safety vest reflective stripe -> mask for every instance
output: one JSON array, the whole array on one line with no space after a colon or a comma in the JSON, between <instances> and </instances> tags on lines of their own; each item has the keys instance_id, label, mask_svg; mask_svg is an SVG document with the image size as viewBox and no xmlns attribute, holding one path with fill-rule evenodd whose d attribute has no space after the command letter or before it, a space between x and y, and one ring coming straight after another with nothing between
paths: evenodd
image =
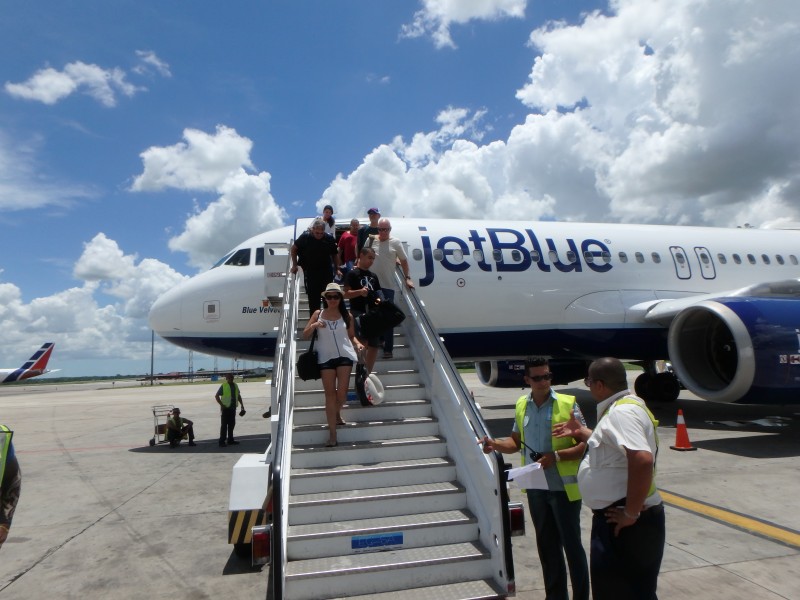
<instances>
[{"instance_id":1,"label":"safety vest reflective stripe","mask_svg":"<svg viewBox=\"0 0 800 600\"><path fill-rule=\"evenodd\" d=\"M569 500L573 501L581 498L577 482L577 476L580 460L562 460L556 462L556 467L564 485ZM551 426L568 421L575 403L575 397L554 392L554 398L551 422ZM524 444L524 421L529 395L528 393L517 400L515 415L517 427L521 440ZM553 451L556 451L573 447L578 443L572 438L561 438L551 437ZM526 448L522 445L521 464L526 464Z\"/></svg>"},{"instance_id":2,"label":"safety vest reflective stripe","mask_svg":"<svg viewBox=\"0 0 800 600\"><path fill-rule=\"evenodd\" d=\"M656 446L656 455L657 455L659 444L657 429L659 422L654 416L642 399L635 396L625 396L612 404L603 415L607 414L609 410L615 406L622 404L633 404L638 406L644 410L652 423L654 428L654 435ZM656 471L655 456L654 458L653 475L648 493L648 497L653 495L656 491Z\"/></svg>"},{"instance_id":3,"label":"safety vest reflective stripe","mask_svg":"<svg viewBox=\"0 0 800 600\"><path fill-rule=\"evenodd\" d=\"M0 425L0 483L2 482L11 440L11 436L10 429L4 425Z\"/></svg>"}]
</instances>

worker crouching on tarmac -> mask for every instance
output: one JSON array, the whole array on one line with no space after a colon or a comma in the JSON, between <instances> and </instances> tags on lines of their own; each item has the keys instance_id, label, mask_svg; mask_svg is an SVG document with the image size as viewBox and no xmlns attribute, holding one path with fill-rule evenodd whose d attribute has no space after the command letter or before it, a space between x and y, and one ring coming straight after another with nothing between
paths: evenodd
<instances>
[{"instance_id":1,"label":"worker crouching on tarmac","mask_svg":"<svg viewBox=\"0 0 800 600\"><path fill-rule=\"evenodd\" d=\"M184 436L188 435L189 442L188 443L189 446L196 446L194 441L193 422L188 419L180 417L180 409L176 407L172 412L172 416L168 418L166 425L166 434L171 448L177 447L180 443Z\"/></svg>"}]
</instances>

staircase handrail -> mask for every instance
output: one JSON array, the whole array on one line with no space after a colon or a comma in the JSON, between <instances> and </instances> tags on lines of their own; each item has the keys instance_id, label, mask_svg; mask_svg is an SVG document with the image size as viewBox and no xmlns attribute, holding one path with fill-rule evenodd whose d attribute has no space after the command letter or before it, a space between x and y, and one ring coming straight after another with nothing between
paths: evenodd
<instances>
[{"instance_id":1,"label":"staircase handrail","mask_svg":"<svg viewBox=\"0 0 800 600\"><path fill-rule=\"evenodd\" d=\"M456 449L465 459L459 469L459 480L470 479L480 482L483 475L476 477L466 469L466 465L484 465L489 472L486 476L491 478L491 485L483 488L484 496L478 500L491 512L498 511L502 525L502 531L492 532L486 522L481 523L481 534L487 548L492 554L494 560L505 569L499 584L510 590L514 590L514 568L510 521L508 509L509 500L506 479L506 466L504 458L497 450L485 456L478 441L489 435L489 430L472 395L463 381L424 307L424 303L413 288L406 287L404 274L398 265L393 275L396 289L401 291L395 297L395 303L408 310L405 324L407 336L414 341L418 337L407 333L416 331L433 361L433 369L440 371L440 379L432 377L431 368L421 369L421 375L430 389L434 408L444 400L437 392L441 387L436 381L443 382L448 397L458 403L461 411L469 426L469 430L465 427L453 429L458 440L452 440L448 436L448 449L453 454ZM419 363L423 363L421 354L415 352ZM443 423L443 427L454 426L453 422ZM477 515L479 519L485 515Z\"/></svg>"},{"instance_id":2,"label":"staircase handrail","mask_svg":"<svg viewBox=\"0 0 800 600\"><path fill-rule=\"evenodd\" d=\"M282 600L284 596L285 582L285 568L287 561L286 543L288 523L289 476L284 477L284 472L288 473L291 467L290 458L292 439L292 422L294 406L294 393L296 342L295 337L298 313L299 284L300 278L290 272L287 264L283 309L273 366L272 390L273 406L277 406L277 420L272 423L271 442L273 446L271 480L273 507L273 517L271 541L271 570L268 597L274 600Z\"/></svg>"}]
</instances>

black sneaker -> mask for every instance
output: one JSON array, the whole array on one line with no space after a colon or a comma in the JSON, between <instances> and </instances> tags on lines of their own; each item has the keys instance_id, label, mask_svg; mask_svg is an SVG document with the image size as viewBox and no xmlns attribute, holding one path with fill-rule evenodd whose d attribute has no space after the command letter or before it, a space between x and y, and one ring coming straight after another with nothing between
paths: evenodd
<instances>
[{"instance_id":1,"label":"black sneaker","mask_svg":"<svg viewBox=\"0 0 800 600\"><path fill-rule=\"evenodd\" d=\"M220 447L225 447L227 446L226 442L222 441L220 441L219 444Z\"/></svg>"},{"instance_id":2,"label":"black sneaker","mask_svg":"<svg viewBox=\"0 0 800 600\"><path fill-rule=\"evenodd\" d=\"M170 448L174 448L180 443L175 440L171 440L169 443Z\"/></svg>"},{"instance_id":3,"label":"black sneaker","mask_svg":"<svg viewBox=\"0 0 800 600\"><path fill-rule=\"evenodd\" d=\"M239 441L231 440L227 441L228 445L239 445L240 443Z\"/></svg>"},{"instance_id":4,"label":"black sneaker","mask_svg":"<svg viewBox=\"0 0 800 600\"><path fill-rule=\"evenodd\" d=\"M196 446L196 443L193 441L189 441L188 444L188 446Z\"/></svg>"},{"instance_id":5,"label":"black sneaker","mask_svg":"<svg viewBox=\"0 0 800 600\"><path fill-rule=\"evenodd\" d=\"M263 413L262 416L264 418L270 418L271 414L271 409Z\"/></svg>"}]
</instances>

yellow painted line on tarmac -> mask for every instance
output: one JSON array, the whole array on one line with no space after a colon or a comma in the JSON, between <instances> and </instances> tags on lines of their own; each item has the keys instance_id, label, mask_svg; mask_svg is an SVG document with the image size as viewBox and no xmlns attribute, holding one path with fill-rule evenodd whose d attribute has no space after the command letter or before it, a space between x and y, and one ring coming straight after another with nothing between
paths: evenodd
<instances>
[{"instance_id":1,"label":"yellow painted line on tarmac","mask_svg":"<svg viewBox=\"0 0 800 600\"><path fill-rule=\"evenodd\" d=\"M764 521L683 496L660 489L658 490L666 504L688 511L760 536L793 547L800 548L800 533L791 529L783 527Z\"/></svg>"}]
</instances>

